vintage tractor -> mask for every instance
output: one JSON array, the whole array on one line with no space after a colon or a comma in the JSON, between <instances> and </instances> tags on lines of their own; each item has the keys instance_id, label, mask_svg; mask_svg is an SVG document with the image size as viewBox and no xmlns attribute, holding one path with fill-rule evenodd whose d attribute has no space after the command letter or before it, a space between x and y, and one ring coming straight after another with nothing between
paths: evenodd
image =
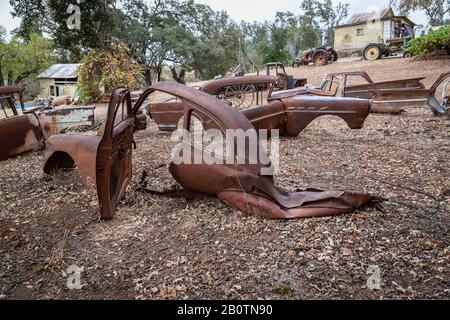
<instances>
[{"instance_id":1,"label":"vintage tractor","mask_svg":"<svg viewBox=\"0 0 450 320\"><path fill-rule=\"evenodd\" d=\"M320 47L322 48L310 49L303 52L301 57L298 58L293 62L292 67L297 68L303 65L308 65L311 63L318 66L325 65L329 63L334 62L338 60L338 55L336 51L331 47Z\"/></svg>"},{"instance_id":2,"label":"vintage tractor","mask_svg":"<svg viewBox=\"0 0 450 320\"><path fill-rule=\"evenodd\" d=\"M363 51L363 55L364 59L370 61L374 61L380 59L384 56L385 57L402 55L405 58L410 58L411 54L405 50L408 46L409 41L413 38L409 37L405 37L403 38L399 37L397 38L392 38L387 40L386 43L380 42L382 43L371 43L366 46Z\"/></svg>"}]
</instances>

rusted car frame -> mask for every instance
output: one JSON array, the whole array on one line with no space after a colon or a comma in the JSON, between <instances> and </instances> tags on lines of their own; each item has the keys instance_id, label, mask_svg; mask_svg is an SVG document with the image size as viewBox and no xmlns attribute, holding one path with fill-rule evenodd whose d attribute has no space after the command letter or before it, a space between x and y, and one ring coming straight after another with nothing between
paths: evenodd
<instances>
[{"instance_id":1,"label":"rusted car frame","mask_svg":"<svg viewBox=\"0 0 450 320\"><path fill-rule=\"evenodd\" d=\"M7 111L6 107L3 103L2 108L4 112L5 118L0 119L0 152L0 161L25 153L40 150L44 148L46 139L51 136L59 133L63 130L75 125L93 125L95 121L94 116L94 107L38 107L31 110L25 110L22 97L23 89L18 87L0 87L0 100L5 102L11 108L12 112ZM21 111L16 110L16 96L18 96L21 104Z\"/></svg>"},{"instance_id":2,"label":"rusted car frame","mask_svg":"<svg viewBox=\"0 0 450 320\"><path fill-rule=\"evenodd\" d=\"M340 98L332 96L328 92L313 89L309 91L303 87L292 90L280 91L272 94L267 104L246 109L240 111L252 124L258 130L264 129L268 130L275 129L279 130L280 135L297 136L312 122L318 117L326 115L332 115L337 116L344 120L351 129L361 129L370 111L370 100L354 98ZM146 106L147 113L151 119L155 121L161 131L173 131L177 129L180 121L184 115L183 110L185 109L184 102L179 100L172 100L160 103L151 103ZM294 90L296 94L289 92ZM285 91L289 94L284 95ZM298 93L302 90L302 94Z\"/></svg>"},{"instance_id":3,"label":"rusted car frame","mask_svg":"<svg viewBox=\"0 0 450 320\"><path fill-rule=\"evenodd\" d=\"M395 80L379 82L374 82L366 72L340 72L327 74L324 80L320 86L315 88L317 90L332 92L336 95L339 89L331 89L337 83L341 92L341 96L346 97L363 98L372 100L372 107L371 112L380 113L398 113L403 109L407 107L415 107L428 106L435 116L446 114L446 107L447 103L444 98L439 102L436 96L436 91L441 84L444 84L444 90L448 90L448 84L450 80L450 72L441 74L432 86L427 90L422 82L426 78L416 78ZM348 85L349 78L356 77L362 79L367 83ZM448 93L444 92L444 95Z\"/></svg>"},{"instance_id":4,"label":"rusted car frame","mask_svg":"<svg viewBox=\"0 0 450 320\"><path fill-rule=\"evenodd\" d=\"M224 133L228 130L256 130L245 116L225 103L203 92L176 83L159 83L146 90L132 108L129 90L117 89L113 92L106 120L97 136L67 135L55 135L49 139L45 155L44 172L49 173L56 169L60 169L78 167L85 183L96 187L100 205L101 217L107 219L111 218L131 179L131 166L134 132L145 128L145 116L140 111L149 96L156 92L161 92L175 97L182 103L184 116L183 129L192 130L192 117L197 117L210 128L216 128L230 141ZM260 159L264 157L268 158L267 154L260 155L261 146L258 141L257 154L253 154L246 144L245 165L237 161L238 156L234 147L232 151L233 163L221 164L208 164L203 160L201 164L170 163L170 171L178 183L186 190L190 192L215 196L239 210L246 213L271 218L288 218L311 217L340 214L352 211L372 201L373 197L367 194L355 191L333 190L329 191L307 190L288 194L274 186L273 176L261 174L263 168L267 168L270 164L263 165ZM190 160L199 152L203 154L204 150L193 142L190 138L184 138L175 152ZM118 110L122 110L120 118Z\"/></svg>"},{"instance_id":5,"label":"rusted car frame","mask_svg":"<svg viewBox=\"0 0 450 320\"><path fill-rule=\"evenodd\" d=\"M15 106L16 104L17 97L15 96L18 96L22 111L24 110L23 95L24 89L20 87L10 86L1 86L0 89L0 105L4 114L5 117L9 117L8 113L7 112L6 106L9 105L13 114L14 115L18 115L18 112Z\"/></svg>"}]
</instances>

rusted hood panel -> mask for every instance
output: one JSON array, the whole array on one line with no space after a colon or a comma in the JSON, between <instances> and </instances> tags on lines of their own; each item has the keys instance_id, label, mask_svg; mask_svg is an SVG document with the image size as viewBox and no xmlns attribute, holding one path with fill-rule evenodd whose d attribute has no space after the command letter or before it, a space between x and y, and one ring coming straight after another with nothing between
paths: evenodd
<instances>
[{"instance_id":1,"label":"rusted hood panel","mask_svg":"<svg viewBox=\"0 0 450 320\"><path fill-rule=\"evenodd\" d=\"M334 96L334 93L316 88L312 87L300 87L288 90L284 90L272 92L270 96L268 97L268 101L284 99L298 95L303 95L310 94L320 96Z\"/></svg>"},{"instance_id":2,"label":"rusted hood panel","mask_svg":"<svg viewBox=\"0 0 450 320\"><path fill-rule=\"evenodd\" d=\"M312 95L298 95L293 97L282 99L282 101L287 110L293 109L302 110L333 110L338 112L340 111L343 113L361 113L368 112L370 105L370 101L366 99L351 98L331 97L319 97Z\"/></svg>"}]
</instances>

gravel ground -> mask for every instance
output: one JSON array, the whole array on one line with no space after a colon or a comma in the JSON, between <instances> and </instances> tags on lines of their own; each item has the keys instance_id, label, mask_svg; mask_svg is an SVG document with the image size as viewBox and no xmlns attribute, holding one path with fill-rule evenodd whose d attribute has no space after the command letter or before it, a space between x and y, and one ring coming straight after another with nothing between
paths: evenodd
<instances>
[{"instance_id":1,"label":"gravel ground","mask_svg":"<svg viewBox=\"0 0 450 320\"><path fill-rule=\"evenodd\" d=\"M280 169L276 176L276 184L287 190L310 187L323 188L343 188L363 190L385 199L379 206L336 217L303 220L279 221L246 216L214 198L193 200L175 199L146 194L137 190L137 184L144 170L148 172L149 187L164 189L177 184L166 169L174 143L151 122L147 131L136 134L137 149L134 158L134 180L113 221L100 222L95 191L84 189L76 172L62 173L54 177L45 176L42 171L43 152L26 155L0 163L0 299L175 299L259 299L340 299L347 298L370 299L446 299L450 298L449 275L450 248L449 243L450 207L448 170L450 123L445 117L435 118L428 109L411 109L401 115L370 115L363 130L349 130L341 119L330 117L319 118L297 138L282 138L280 148ZM447 61L412 62L397 59L389 61L341 63L319 69L314 67L295 69L296 75L306 75L315 85L325 72L343 70L366 70L376 80L391 78L409 77L425 73L428 85L445 69L449 69ZM68 269L72 264L81 268L81 290L69 290L67 286ZM381 271L380 289L372 290L367 287L370 267Z\"/></svg>"}]
</instances>

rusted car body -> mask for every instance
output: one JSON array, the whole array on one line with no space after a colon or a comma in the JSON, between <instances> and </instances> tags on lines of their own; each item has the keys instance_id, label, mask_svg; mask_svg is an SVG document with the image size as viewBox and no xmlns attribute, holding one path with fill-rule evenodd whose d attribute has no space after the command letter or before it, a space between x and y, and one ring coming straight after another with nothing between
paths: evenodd
<instances>
[{"instance_id":1,"label":"rusted car body","mask_svg":"<svg viewBox=\"0 0 450 320\"><path fill-rule=\"evenodd\" d=\"M24 110L23 95L24 89L20 87L10 86L1 86L0 89L0 107L1 107L5 117L8 117L7 106L9 106L13 115L18 115L18 112L15 106L17 98L18 96L19 100L22 110Z\"/></svg>"},{"instance_id":2,"label":"rusted car body","mask_svg":"<svg viewBox=\"0 0 450 320\"><path fill-rule=\"evenodd\" d=\"M55 135L49 139L46 151L44 171L49 174L55 169L78 167L85 183L94 186L97 190L102 219L112 218L116 207L131 180L132 168L133 133L137 130L145 129L145 116L140 111L149 96L156 92L160 92L174 96L180 101L179 106L183 106L183 128L191 132L193 118L200 119L206 127L219 129L227 143L238 138L230 138L224 133L228 130L237 130L252 131L256 129L245 116L225 103L204 92L175 83L158 83L145 91L132 108L129 90L117 89L113 92L106 120L97 136L67 135ZM354 210L372 201L373 197L364 193L353 191L335 190L329 191L309 190L292 193L286 193L275 186L272 175L263 176L262 169L272 166L260 160L268 157L257 140L257 154L246 144L244 165L237 161L238 157L236 148L232 148L231 158L232 162L224 164L207 163L202 155L200 164L179 163L171 162L170 171L177 182L187 191L207 195L216 196L237 209L249 214L272 218L286 218L313 217L340 214ZM173 154L179 154L185 159L194 159L198 154L205 155L204 148L188 137L184 137Z\"/></svg>"},{"instance_id":3,"label":"rusted car body","mask_svg":"<svg viewBox=\"0 0 450 320\"><path fill-rule=\"evenodd\" d=\"M0 119L0 161L18 155L28 152L40 150L44 148L46 139L51 136L59 133L63 130L73 126L82 125L94 125L94 107L39 107L32 110L25 110L23 106L22 94L23 89L16 87L0 87L0 100L6 101L10 108L6 108L2 103L2 108L4 112L5 118ZM21 102L22 111L17 111L15 103L17 94Z\"/></svg>"},{"instance_id":4,"label":"rusted car body","mask_svg":"<svg viewBox=\"0 0 450 320\"><path fill-rule=\"evenodd\" d=\"M332 96L328 92L312 89L312 91L304 87L291 90L281 91L272 94L270 100L267 104L246 109L240 111L252 124L258 130L265 129L267 130L278 129L280 135L297 136L312 122L318 117L326 115L332 115L337 116L344 120L351 129L361 129L370 111L370 100L354 98L340 98ZM165 102L148 104L146 107L147 113L157 124L161 131L173 131L177 129L180 121L184 117L185 102L178 100L173 100ZM296 91L293 95L291 91Z\"/></svg>"},{"instance_id":5,"label":"rusted car body","mask_svg":"<svg viewBox=\"0 0 450 320\"><path fill-rule=\"evenodd\" d=\"M427 90L422 82L426 78L416 78L395 80L379 82L374 82L366 72L342 72L327 74L321 86L314 88L317 90L331 92L336 96L340 90L340 95L344 97L350 97L368 99L372 99L372 107L371 112L380 113L398 113L406 107L415 107L428 106L434 115L442 115L446 113L446 103L444 97L440 102L436 96L437 88L444 83L444 88L443 97L447 94L448 84L450 81L450 72L441 74L432 86ZM349 84L349 79L357 77L367 83L359 84Z\"/></svg>"}]
</instances>

